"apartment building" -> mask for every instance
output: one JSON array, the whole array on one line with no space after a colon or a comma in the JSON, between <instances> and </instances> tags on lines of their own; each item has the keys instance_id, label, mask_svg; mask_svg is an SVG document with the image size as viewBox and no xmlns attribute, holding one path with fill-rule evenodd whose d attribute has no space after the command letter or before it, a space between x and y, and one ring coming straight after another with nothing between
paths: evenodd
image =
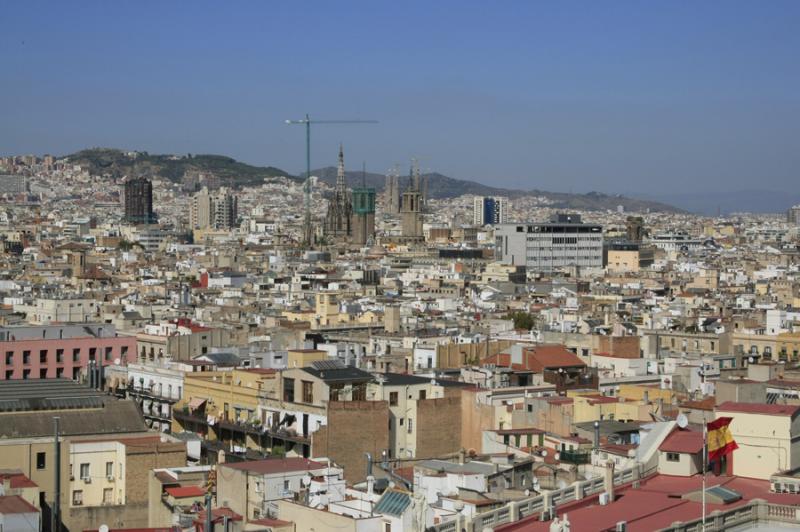
<instances>
[{"instance_id":1,"label":"apartment building","mask_svg":"<svg viewBox=\"0 0 800 532\"><path fill-rule=\"evenodd\" d=\"M136 348L136 337L118 334L114 326L109 324L88 324L84 325L66 324L60 325L26 326L12 326L0 328L0 380L56 379L60 378L77 380L90 363L105 366L116 364L124 364L131 357L135 356Z\"/></svg>"}]
</instances>

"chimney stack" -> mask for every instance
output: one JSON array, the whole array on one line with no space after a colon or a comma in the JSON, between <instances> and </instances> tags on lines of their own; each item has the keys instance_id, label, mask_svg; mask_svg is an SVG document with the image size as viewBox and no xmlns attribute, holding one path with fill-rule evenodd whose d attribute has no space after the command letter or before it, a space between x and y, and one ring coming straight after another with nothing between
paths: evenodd
<instances>
[{"instance_id":1,"label":"chimney stack","mask_svg":"<svg viewBox=\"0 0 800 532\"><path fill-rule=\"evenodd\" d=\"M614 492L614 462L610 460L606 462L606 467L604 473L604 488L608 496L608 501L609 503L613 502L615 497Z\"/></svg>"}]
</instances>

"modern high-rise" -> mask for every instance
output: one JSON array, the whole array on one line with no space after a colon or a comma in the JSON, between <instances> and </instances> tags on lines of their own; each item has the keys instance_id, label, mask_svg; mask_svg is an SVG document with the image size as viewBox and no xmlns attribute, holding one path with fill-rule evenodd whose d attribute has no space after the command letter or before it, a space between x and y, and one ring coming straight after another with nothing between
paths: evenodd
<instances>
[{"instance_id":1,"label":"modern high-rise","mask_svg":"<svg viewBox=\"0 0 800 532\"><path fill-rule=\"evenodd\" d=\"M224 186L215 192L211 192L204 187L192 197L190 208L190 225L192 229L206 229L229 230L236 226L238 214L238 197Z\"/></svg>"},{"instance_id":2,"label":"modern high-rise","mask_svg":"<svg viewBox=\"0 0 800 532\"><path fill-rule=\"evenodd\" d=\"M787 222L800 225L800 204L792 207L787 210Z\"/></svg>"},{"instance_id":3,"label":"modern high-rise","mask_svg":"<svg viewBox=\"0 0 800 532\"><path fill-rule=\"evenodd\" d=\"M603 268L603 230L601 225L582 223L580 215L557 214L552 217L550 223L502 224L495 227L496 247L496 258L500 263L526 267L529 271L540 272L550 272L564 268Z\"/></svg>"},{"instance_id":4,"label":"modern high-rise","mask_svg":"<svg viewBox=\"0 0 800 532\"><path fill-rule=\"evenodd\" d=\"M124 216L125 221L132 224L151 224L157 222L153 210L152 182L145 177L129 178L124 184L123 194Z\"/></svg>"},{"instance_id":5,"label":"modern high-rise","mask_svg":"<svg viewBox=\"0 0 800 532\"><path fill-rule=\"evenodd\" d=\"M506 223L507 215L507 200L504 198L480 197L475 197L473 207L473 225L479 226L503 224Z\"/></svg>"}]
</instances>

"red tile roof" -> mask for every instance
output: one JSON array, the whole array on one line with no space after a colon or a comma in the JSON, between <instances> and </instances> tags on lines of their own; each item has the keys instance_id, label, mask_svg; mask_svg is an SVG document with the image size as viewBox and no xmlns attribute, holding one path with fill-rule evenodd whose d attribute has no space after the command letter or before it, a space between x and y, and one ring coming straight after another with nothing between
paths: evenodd
<instances>
[{"instance_id":1,"label":"red tile roof","mask_svg":"<svg viewBox=\"0 0 800 532\"><path fill-rule=\"evenodd\" d=\"M226 463L223 467L261 474L274 474L324 468L326 464L309 460L304 458L293 457L295 458L269 459L253 461L248 461L236 463Z\"/></svg>"},{"instance_id":2,"label":"red tile roof","mask_svg":"<svg viewBox=\"0 0 800 532\"><path fill-rule=\"evenodd\" d=\"M510 353L500 353L487 357L480 362L483 364L493 364L504 367L509 367L517 371L531 371L535 373L540 373L547 368L580 367L585 367L586 363L573 353L569 351L562 345L536 345L538 346L527 347L522 350L522 363L512 363Z\"/></svg>"},{"instance_id":3,"label":"red tile roof","mask_svg":"<svg viewBox=\"0 0 800 532\"><path fill-rule=\"evenodd\" d=\"M16 495L12 495L10 496L0 496L0 514L11 514L34 513L39 513L39 510L21 497Z\"/></svg>"},{"instance_id":4,"label":"red tile roof","mask_svg":"<svg viewBox=\"0 0 800 532\"><path fill-rule=\"evenodd\" d=\"M614 530L617 521L626 521L628 532L648 532L664 528L676 521L689 521L701 518L701 505L679 497L684 494L700 490L702 481L702 476L682 477L663 475L657 475L642 482L640 489L624 488L617 490L617 499L611 504L600 506L597 495L559 506L559 516L567 514L573 530ZM735 477L722 477L708 476L708 487L722 484L742 494L743 499L726 505L708 504L708 511L741 506L756 498L765 499L768 503L800 506L800 495L770 493L768 481ZM540 522L536 514L519 521L494 528L499 532L507 532L515 530L530 532L548 532L550 522Z\"/></svg>"},{"instance_id":5,"label":"red tile roof","mask_svg":"<svg viewBox=\"0 0 800 532\"><path fill-rule=\"evenodd\" d=\"M800 410L800 406L796 405L785 405L771 404L734 402L728 401L717 406L717 412L732 412L760 414L769 415L794 417Z\"/></svg>"},{"instance_id":6,"label":"red tile roof","mask_svg":"<svg viewBox=\"0 0 800 532\"><path fill-rule=\"evenodd\" d=\"M11 489L30 488L38 487L38 485L25 475L25 474L18 470L5 470L0 472L0 482L7 480L9 480Z\"/></svg>"},{"instance_id":7,"label":"red tile roof","mask_svg":"<svg viewBox=\"0 0 800 532\"><path fill-rule=\"evenodd\" d=\"M168 487L165 491L170 495L175 498L196 497L200 497L206 495L206 490L198 486L180 486L176 487Z\"/></svg>"},{"instance_id":8,"label":"red tile roof","mask_svg":"<svg viewBox=\"0 0 800 532\"><path fill-rule=\"evenodd\" d=\"M675 429L660 445L659 450L663 452L671 452L689 454L695 454L702 451L703 445L703 437L702 433L694 431Z\"/></svg>"}]
</instances>

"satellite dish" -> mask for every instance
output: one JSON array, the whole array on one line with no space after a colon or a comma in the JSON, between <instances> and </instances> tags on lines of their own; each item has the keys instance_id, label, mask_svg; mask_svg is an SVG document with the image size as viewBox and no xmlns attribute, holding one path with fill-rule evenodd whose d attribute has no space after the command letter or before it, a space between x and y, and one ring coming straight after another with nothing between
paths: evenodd
<instances>
[{"instance_id":1,"label":"satellite dish","mask_svg":"<svg viewBox=\"0 0 800 532\"><path fill-rule=\"evenodd\" d=\"M309 486L311 482L312 479L310 475L308 474L304 475L301 480L304 486Z\"/></svg>"},{"instance_id":2,"label":"satellite dish","mask_svg":"<svg viewBox=\"0 0 800 532\"><path fill-rule=\"evenodd\" d=\"M682 429L686 428L688 425L688 419L686 415L682 413L677 416L676 422L677 420L677 425Z\"/></svg>"},{"instance_id":3,"label":"satellite dish","mask_svg":"<svg viewBox=\"0 0 800 532\"><path fill-rule=\"evenodd\" d=\"M528 489L527 488L524 492L524 493L526 497L530 496L530 490Z\"/></svg>"},{"instance_id":4,"label":"satellite dish","mask_svg":"<svg viewBox=\"0 0 800 532\"><path fill-rule=\"evenodd\" d=\"M754 363L755 360L754 357L750 356L749 358L748 356L748 361L750 364Z\"/></svg>"},{"instance_id":5,"label":"satellite dish","mask_svg":"<svg viewBox=\"0 0 800 532\"><path fill-rule=\"evenodd\" d=\"M107 525L103 524L99 526L98 532L109 532L109 528Z\"/></svg>"},{"instance_id":6,"label":"satellite dish","mask_svg":"<svg viewBox=\"0 0 800 532\"><path fill-rule=\"evenodd\" d=\"M554 456L555 460L560 460L560 454L558 451Z\"/></svg>"},{"instance_id":7,"label":"satellite dish","mask_svg":"<svg viewBox=\"0 0 800 532\"><path fill-rule=\"evenodd\" d=\"M543 449L541 452L541 456L544 457L546 457L548 454L546 449Z\"/></svg>"},{"instance_id":8,"label":"satellite dish","mask_svg":"<svg viewBox=\"0 0 800 532\"><path fill-rule=\"evenodd\" d=\"M116 358L114 361L115 366L116 365L120 365L121 361L121 359L120 358Z\"/></svg>"}]
</instances>

